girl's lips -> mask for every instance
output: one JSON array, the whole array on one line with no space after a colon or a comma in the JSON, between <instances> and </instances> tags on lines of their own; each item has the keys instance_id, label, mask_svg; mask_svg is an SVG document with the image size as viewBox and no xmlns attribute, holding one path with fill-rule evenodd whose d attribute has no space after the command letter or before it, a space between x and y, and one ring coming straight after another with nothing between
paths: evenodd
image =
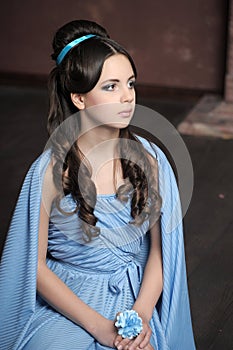
<instances>
[{"instance_id":1,"label":"girl's lips","mask_svg":"<svg viewBox=\"0 0 233 350\"><path fill-rule=\"evenodd\" d=\"M128 110L122 111L118 113L121 117L130 117L132 113L132 109Z\"/></svg>"}]
</instances>

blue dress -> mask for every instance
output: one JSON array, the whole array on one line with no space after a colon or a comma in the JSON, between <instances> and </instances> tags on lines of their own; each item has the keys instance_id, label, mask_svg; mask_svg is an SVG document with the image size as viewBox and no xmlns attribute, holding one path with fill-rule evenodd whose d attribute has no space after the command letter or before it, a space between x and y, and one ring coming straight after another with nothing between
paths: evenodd
<instances>
[{"instance_id":1,"label":"blue dress","mask_svg":"<svg viewBox=\"0 0 233 350\"><path fill-rule=\"evenodd\" d=\"M89 243L84 243L80 220L76 214L65 215L53 204L50 217L47 266L58 275L75 294L95 310L107 318L113 320L117 312L132 308L140 288L149 249L149 241L148 236L149 224L147 220L140 227L130 224L130 200L123 204L113 195L98 195L94 214L99 218L97 225L100 229L100 234ZM0 272L0 348L4 350L104 350L111 349L98 343L89 333L50 307L36 292L37 246L39 217L43 177L50 160L50 152L46 151L34 162L25 179L8 234L2 258ZM190 313L186 276L181 213L175 178L167 159L159 148L141 139L144 145L151 154L157 157L159 169L159 190L163 200L161 219L161 229L164 283L162 297L155 309L151 321L152 334L151 345L157 350L195 350ZM61 208L68 213L75 209L75 204L69 194L61 200Z\"/></svg>"}]
</instances>

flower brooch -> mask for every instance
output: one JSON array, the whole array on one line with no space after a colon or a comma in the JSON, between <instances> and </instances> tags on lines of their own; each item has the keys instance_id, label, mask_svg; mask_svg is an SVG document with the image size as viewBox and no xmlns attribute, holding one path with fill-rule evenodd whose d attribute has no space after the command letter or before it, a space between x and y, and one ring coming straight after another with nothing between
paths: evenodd
<instances>
[{"instance_id":1,"label":"flower brooch","mask_svg":"<svg viewBox=\"0 0 233 350\"><path fill-rule=\"evenodd\" d=\"M116 318L115 326L118 328L118 334L122 336L122 338L125 338L132 339L140 334L143 328L142 323L142 319L139 317L137 312L133 310L127 310L125 311L120 313Z\"/></svg>"}]
</instances>

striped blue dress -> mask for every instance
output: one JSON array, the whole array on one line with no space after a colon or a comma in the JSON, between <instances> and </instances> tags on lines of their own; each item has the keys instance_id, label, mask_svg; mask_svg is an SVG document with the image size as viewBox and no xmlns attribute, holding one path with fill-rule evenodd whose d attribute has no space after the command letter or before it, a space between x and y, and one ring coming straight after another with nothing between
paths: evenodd
<instances>
[{"instance_id":1,"label":"striped blue dress","mask_svg":"<svg viewBox=\"0 0 233 350\"><path fill-rule=\"evenodd\" d=\"M49 228L47 265L82 300L106 318L113 320L117 312L132 308L139 291L147 258L149 247L148 231L149 225L148 220L138 227L129 223L130 219L130 200L123 204L114 195L98 195L94 213L98 218L97 225L100 229L100 234L89 243L85 243L78 214L65 215L53 204L50 217ZM0 349L5 350L104 350L111 349L100 344L86 331L56 311L36 294L37 247L39 216L43 177L50 160L50 154L48 150L34 162L25 179L8 234L2 258L0 272ZM155 308L151 322L152 333L151 344L157 350L195 350L190 313L186 274L181 213L176 182L170 166L162 151L156 146L151 147L147 141L142 140L144 145L151 154L157 157L159 168L159 190L163 200L161 219L161 229L164 285L161 299ZM75 208L75 204L69 194L61 200L61 208L66 212L72 212Z\"/></svg>"}]
</instances>

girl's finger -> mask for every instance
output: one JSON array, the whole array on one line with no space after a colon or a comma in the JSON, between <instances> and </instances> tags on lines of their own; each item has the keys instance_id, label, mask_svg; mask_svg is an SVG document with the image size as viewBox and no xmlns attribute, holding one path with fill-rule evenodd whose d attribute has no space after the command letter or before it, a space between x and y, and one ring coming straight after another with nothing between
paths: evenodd
<instances>
[{"instance_id":1,"label":"girl's finger","mask_svg":"<svg viewBox=\"0 0 233 350\"><path fill-rule=\"evenodd\" d=\"M115 345L118 350L127 350L129 345L131 342L131 340L127 338L120 338L122 339L116 346L116 342L115 341Z\"/></svg>"},{"instance_id":2,"label":"girl's finger","mask_svg":"<svg viewBox=\"0 0 233 350\"><path fill-rule=\"evenodd\" d=\"M150 340L151 334L152 332L150 328L148 327L145 331L143 328L143 330L135 339L129 347L129 350L133 350L137 348L142 349L148 345Z\"/></svg>"},{"instance_id":3,"label":"girl's finger","mask_svg":"<svg viewBox=\"0 0 233 350\"><path fill-rule=\"evenodd\" d=\"M146 335L146 332L142 331L135 339L135 340L132 341L132 344L130 344L128 349L130 350L134 350L138 348L136 347L141 348L138 346L140 346Z\"/></svg>"},{"instance_id":4,"label":"girl's finger","mask_svg":"<svg viewBox=\"0 0 233 350\"><path fill-rule=\"evenodd\" d=\"M121 342L123 338L119 335L117 335L114 341L114 346L117 347L117 345Z\"/></svg>"},{"instance_id":5,"label":"girl's finger","mask_svg":"<svg viewBox=\"0 0 233 350\"><path fill-rule=\"evenodd\" d=\"M145 335L145 336L142 340L140 344L140 348L142 349L148 345L149 344L152 332L150 328L149 328Z\"/></svg>"}]
</instances>

